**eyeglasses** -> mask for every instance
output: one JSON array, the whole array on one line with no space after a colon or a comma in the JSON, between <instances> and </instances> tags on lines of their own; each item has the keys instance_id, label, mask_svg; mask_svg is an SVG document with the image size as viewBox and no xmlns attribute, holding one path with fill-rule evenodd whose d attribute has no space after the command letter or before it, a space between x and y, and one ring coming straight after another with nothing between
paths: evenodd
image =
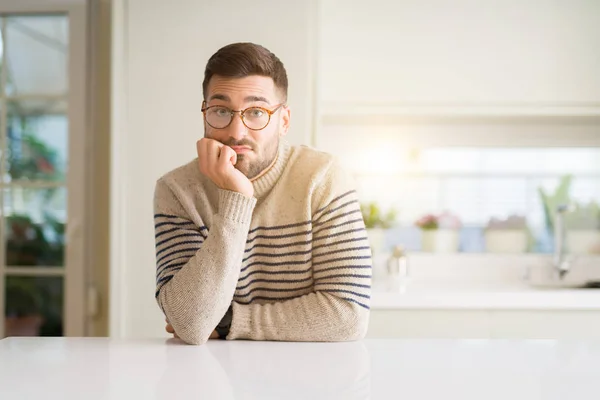
<instances>
[{"instance_id":1,"label":"eyeglasses","mask_svg":"<svg viewBox=\"0 0 600 400\"><path fill-rule=\"evenodd\" d=\"M279 104L275 109L271 110L261 107L251 107L241 110L232 110L227 107L218 105L206 107L206 103L204 100L203 107L201 110L208 125L215 129L223 129L228 127L233 120L234 113L240 113L240 117L244 125L251 130L262 130L269 124L271 116L285 104L283 103Z\"/></svg>"}]
</instances>

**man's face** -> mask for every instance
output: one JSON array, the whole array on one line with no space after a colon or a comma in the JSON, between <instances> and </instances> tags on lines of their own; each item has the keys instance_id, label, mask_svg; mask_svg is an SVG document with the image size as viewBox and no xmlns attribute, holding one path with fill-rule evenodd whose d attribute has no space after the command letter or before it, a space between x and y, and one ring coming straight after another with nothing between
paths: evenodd
<instances>
[{"instance_id":1,"label":"man's face","mask_svg":"<svg viewBox=\"0 0 600 400\"><path fill-rule=\"evenodd\" d=\"M234 149L237 154L236 168L250 179L254 178L271 165L277 154L280 137L286 134L289 126L290 114L289 108L283 106L270 117L270 121L266 127L260 130L251 130L243 123L239 113L235 113L231 122L225 129L215 129L204 121L205 137L216 140ZM253 106L273 110L283 102L272 78L261 76L250 76L242 78L230 78L214 75L210 80L207 90L206 107L221 106L234 110L243 110ZM251 116L247 115L247 124L251 126L250 120ZM223 109L218 109L220 113Z\"/></svg>"}]
</instances>

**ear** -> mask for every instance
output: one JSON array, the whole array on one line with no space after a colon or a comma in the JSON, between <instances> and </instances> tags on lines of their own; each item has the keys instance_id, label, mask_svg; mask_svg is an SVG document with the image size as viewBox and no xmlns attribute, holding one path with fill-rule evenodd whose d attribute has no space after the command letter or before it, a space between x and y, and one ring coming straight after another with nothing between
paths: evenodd
<instances>
[{"instance_id":1,"label":"ear","mask_svg":"<svg viewBox=\"0 0 600 400\"><path fill-rule=\"evenodd\" d=\"M283 106L280 112L280 125L279 136L281 137L285 136L288 132L290 124L291 112L290 108L287 106Z\"/></svg>"}]
</instances>

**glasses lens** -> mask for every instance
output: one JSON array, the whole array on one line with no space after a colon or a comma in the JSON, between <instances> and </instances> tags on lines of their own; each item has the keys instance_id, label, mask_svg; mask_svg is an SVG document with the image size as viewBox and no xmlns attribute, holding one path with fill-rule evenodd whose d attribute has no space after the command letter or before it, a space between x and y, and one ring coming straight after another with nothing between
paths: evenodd
<instances>
[{"instance_id":1,"label":"glasses lens","mask_svg":"<svg viewBox=\"0 0 600 400\"><path fill-rule=\"evenodd\" d=\"M214 128L219 129L224 128L230 124L232 116L231 110L225 107L215 106L217 107L211 107L206 110L206 120L208 124Z\"/></svg>"},{"instance_id":2,"label":"glasses lens","mask_svg":"<svg viewBox=\"0 0 600 400\"><path fill-rule=\"evenodd\" d=\"M243 116L243 120L246 126L251 129L258 130L262 129L268 125L270 117L268 113L264 109L258 108L249 108L244 112Z\"/></svg>"}]
</instances>

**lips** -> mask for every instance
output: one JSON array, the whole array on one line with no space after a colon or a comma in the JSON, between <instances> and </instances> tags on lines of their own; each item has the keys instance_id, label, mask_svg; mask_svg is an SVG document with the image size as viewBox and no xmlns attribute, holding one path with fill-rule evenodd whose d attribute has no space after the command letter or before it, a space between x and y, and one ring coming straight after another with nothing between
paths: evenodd
<instances>
[{"instance_id":1,"label":"lips","mask_svg":"<svg viewBox=\"0 0 600 400\"><path fill-rule=\"evenodd\" d=\"M231 146L231 147L237 154L241 154L246 153L252 151L252 150L250 147L246 146Z\"/></svg>"}]
</instances>

